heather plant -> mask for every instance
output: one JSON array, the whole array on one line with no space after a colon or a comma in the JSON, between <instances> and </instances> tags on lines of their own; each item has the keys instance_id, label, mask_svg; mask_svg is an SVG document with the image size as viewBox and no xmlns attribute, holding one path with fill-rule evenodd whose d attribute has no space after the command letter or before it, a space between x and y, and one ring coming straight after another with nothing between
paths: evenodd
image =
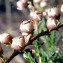
<instances>
[{"instance_id":1,"label":"heather plant","mask_svg":"<svg viewBox=\"0 0 63 63\"><path fill-rule=\"evenodd\" d=\"M63 48L62 50L63 45L59 46L58 44L57 46L58 42L61 42L58 40L62 40L61 38L62 30L60 35L60 33L59 32L61 27L62 29L63 25L61 22L60 24L60 17L62 12L63 14L63 11L62 6L63 8L62 4L61 7L58 7L58 5L55 7L47 8L48 2L48 0L19 0L17 3L17 9L20 10L26 10L24 9L28 7L30 11L30 14L32 11L32 15L31 18L33 19L25 20L21 23L19 28L20 32L20 35L15 37L14 38L11 34L7 33L4 33L0 34L0 63L7 63L11 62L12 59L19 54L22 54L24 58L28 61L30 62L28 63L63 63ZM11 46L11 47L14 51L11 56L7 59L3 57L3 50L1 46L1 44L3 44ZM31 49L29 48L25 48L30 45L32 45L35 47Z\"/></svg>"}]
</instances>

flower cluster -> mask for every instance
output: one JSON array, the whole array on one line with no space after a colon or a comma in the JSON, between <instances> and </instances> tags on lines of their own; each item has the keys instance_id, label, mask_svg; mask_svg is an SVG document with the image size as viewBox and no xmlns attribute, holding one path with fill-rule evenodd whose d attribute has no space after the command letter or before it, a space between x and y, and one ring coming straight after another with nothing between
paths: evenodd
<instances>
[{"instance_id":1,"label":"flower cluster","mask_svg":"<svg viewBox=\"0 0 63 63\"><path fill-rule=\"evenodd\" d=\"M29 15L33 15L31 16L34 21L35 25L34 25L36 29L37 32L37 27L38 23L37 22L43 19L41 18L44 16L48 17L47 18L47 20L46 25L49 30L51 30L55 28L60 24L59 20L60 16L60 11L62 12L62 7L61 5L61 10L58 8L60 7L56 7L45 9L46 5L47 7L48 0L33 0L34 5L35 9L36 9L38 10L32 11L34 12L30 11L33 13ZM25 1L25 3L29 2L27 1L29 0ZM42 10L40 9L44 9L44 11ZM36 8L36 6L37 6L37 7ZM38 6L38 9L37 8ZM40 11L39 12L39 10L40 10Z\"/></svg>"},{"instance_id":2,"label":"flower cluster","mask_svg":"<svg viewBox=\"0 0 63 63\"><path fill-rule=\"evenodd\" d=\"M63 12L62 7L63 7L63 5L61 6L61 10L58 7L53 7L53 8L45 9L44 11L41 11L41 9L38 10L38 9L35 9L33 15L32 15L32 20L26 20L24 21L20 24L19 30L20 30L21 33L20 36L17 36L13 38L9 33L2 33L2 34L0 34L0 43L2 43L2 44L11 44L11 48L15 49L15 50L21 50L22 48L25 47L25 45L27 45L30 39L33 35L34 30L36 29L36 31L39 31L37 30L38 29L38 22L42 20L43 16L45 16L47 18L46 25L47 26L48 30L51 30L55 28L59 25L59 19L58 19L60 15L60 11ZM20 0L17 2L17 8L18 10L22 10L27 7L27 5L29 0ZM40 6L39 6L41 8L41 7L43 8L47 6L47 2L48 2L48 0L33 0L33 3L37 3L38 4L39 3ZM2 48L0 48L0 51L2 50ZM39 10L40 10L40 11Z\"/></svg>"},{"instance_id":3,"label":"flower cluster","mask_svg":"<svg viewBox=\"0 0 63 63\"><path fill-rule=\"evenodd\" d=\"M59 20L60 16L60 9L57 7L52 7L54 8L49 8L47 12L47 14L48 16L46 25L49 30L51 30L55 28L60 24Z\"/></svg>"},{"instance_id":4,"label":"flower cluster","mask_svg":"<svg viewBox=\"0 0 63 63\"><path fill-rule=\"evenodd\" d=\"M17 8L18 10L22 10L26 8L29 4L29 2L32 0L19 0L17 3ZM33 2L36 9L38 7L35 5L38 5L38 3L40 7L43 8L47 6L47 4L48 0L33 0Z\"/></svg>"},{"instance_id":5,"label":"flower cluster","mask_svg":"<svg viewBox=\"0 0 63 63\"><path fill-rule=\"evenodd\" d=\"M27 20L29 21L24 21L20 24L20 28L19 28L21 32L24 37L25 41L25 44L27 44L29 40L33 33L34 29L33 21L31 20Z\"/></svg>"},{"instance_id":6,"label":"flower cluster","mask_svg":"<svg viewBox=\"0 0 63 63\"><path fill-rule=\"evenodd\" d=\"M17 36L13 38L9 33L2 33L2 34L0 34L0 43L2 43L2 44L11 44L11 48L15 49L15 50L20 50L23 49L27 45L31 37L31 38L35 29L34 26L36 27L35 25L37 25L38 24L37 21L40 21L42 18L43 15L42 15L42 12L39 11L35 11L34 15L33 15L33 20L26 20L24 21L20 24L19 30L20 30L21 33L20 36ZM46 22L47 27L49 30L51 30L57 27L57 25L55 21L56 21L56 17L58 17L60 13L59 10L57 10L58 8L55 7L55 8L48 9L48 12L47 15L48 15L47 22ZM56 11L58 11L56 12Z\"/></svg>"},{"instance_id":7,"label":"flower cluster","mask_svg":"<svg viewBox=\"0 0 63 63\"><path fill-rule=\"evenodd\" d=\"M16 4L17 4L17 9L19 10L23 10L24 9L29 5L31 5L31 7L29 7L29 10L31 10L30 13L33 12L31 18L32 16L31 20L25 20L21 23L19 27L20 33L20 35L15 37L14 38L11 34L7 33L4 33L0 34L0 56L1 57L3 53L3 48L2 50L1 44L10 45L11 45L11 48L15 50L16 52L16 50L21 52L28 44L29 46L30 41L34 41L32 40L34 35L36 34L37 36L35 38L36 40L38 36L38 38L42 35L39 35L43 32L44 34L43 29L40 27L43 26L43 28L47 28L47 30L46 30L44 35L49 35L49 30L50 31L54 30L56 28L60 25L60 20L59 22L60 16L61 11L63 14L63 4L59 10L59 7L55 7L47 8L46 10L46 8L48 4L48 0L18 0ZM40 41L43 39L43 41L45 39L46 42L47 39L46 38L48 38L49 43L50 42L50 38L51 40L51 42L53 42L54 38L53 34L54 35L53 31L52 34L50 33L51 35L53 36L49 38L49 37L45 37L44 39L41 37L42 38L38 39L37 43L35 44L37 47L36 46L37 50L41 49L40 46L43 47L40 45L38 45L38 41L42 42ZM60 48L57 48L56 52L57 54L60 50ZM35 53L37 51L33 50L32 49L32 53ZM1 63L3 63L2 59L0 57L0 62ZM45 22L44 26L45 24L45 27L42 25L43 21ZM42 51L38 52L38 56L40 54L41 57L41 52ZM49 45L46 46L51 47ZM42 29L40 31L40 28ZM50 43L50 44L54 44L52 43ZM45 56L47 56L46 54ZM37 32L39 33L36 33Z\"/></svg>"},{"instance_id":8,"label":"flower cluster","mask_svg":"<svg viewBox=\"0 0 63 63\"><path fill-rule=\"evenodd\" d=\"M20 36L13 37L8 33L4 33L0 34L0 43L4 44L8 45L6 44L11 44L11 48L12 48L16 50L21 50L24 46L28 44L29 40L31 37L33 33L34 29L33 21L31 20L27 20L29 21L23 21L20 25L19 29L21 33ZM0 53L2 53L2 50L1 52L2 48L0 48Z\"/></svg>"}]
</instances>

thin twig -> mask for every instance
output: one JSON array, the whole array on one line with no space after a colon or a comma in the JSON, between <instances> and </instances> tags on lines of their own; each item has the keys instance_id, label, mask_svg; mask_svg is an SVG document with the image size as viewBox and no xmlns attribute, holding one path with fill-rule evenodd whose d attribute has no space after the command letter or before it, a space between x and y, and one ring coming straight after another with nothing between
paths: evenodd
<instances>
[{"instance_id":1,"label":"thin twig","mask_svg":"<svg viewBox=\"0 0 63 63\"><path fill-rule=\"evenodd\" d=\"M7 63L9 63L16 55L24 53L19 51L14 50L13 54L10 56L6 62Z\"/></svg>"}]
</instances>

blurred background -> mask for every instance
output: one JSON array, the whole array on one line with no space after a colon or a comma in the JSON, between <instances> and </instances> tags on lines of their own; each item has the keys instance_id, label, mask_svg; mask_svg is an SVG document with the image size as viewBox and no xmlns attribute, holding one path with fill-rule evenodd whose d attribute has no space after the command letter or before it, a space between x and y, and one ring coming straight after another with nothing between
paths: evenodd
<instances>
[{"instance_id":1,"label":"blurred background","mask_svg":"<svg viewBox=\"0 0 63 63\"><path fill-rule=\"evenodd\" d=\"M1 34L4 30L4 32L9 32L13 35L15 36L18 35L19 31L19 27L20 23L24 20L26 20L30 19L29 16L29 14L28 9L26 9L22 11L17 10L17 8L16 4L17 0L0 0L0 32ZM18 32L18 33L17 34L17 32Z\"/></svg>"},{"instance_id":2,"label":"blurred background","mask_svg":"<svg viewBox=\"0 0 63 63\"><path fill-rule=\"evenodd\" d=\"M17 10L16 2L19 0L0 0L0 33L7 32L14 36L20 35L19 34L20 31L19 30L20 23L25 20L31 19L29 15L29 9L28 8L22 11ZM4 50L4 57L7 58L10 56L11 56L12 52L11 50L13 50L9 47L5 47L5 45L2 45L2 46ZM17 56L9 63L25 63L26 60L23 59L23 57L18 55L19 56ZM52 5L50 4L56 5L58 3L61 5L63 1L63 0L49 0L49 4ZM63 14L61 14L60 20L63 24L63 20L62 22L63 18ZM27 61L27 63L28 63L28 62Z\"/></svg>"}]
</instances>

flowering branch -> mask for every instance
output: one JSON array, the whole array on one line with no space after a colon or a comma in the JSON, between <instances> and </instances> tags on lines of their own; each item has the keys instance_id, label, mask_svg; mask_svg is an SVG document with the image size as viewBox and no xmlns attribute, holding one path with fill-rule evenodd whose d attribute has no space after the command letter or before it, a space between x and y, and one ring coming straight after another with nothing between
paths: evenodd
<instances>
[{"instance_id":1,"label":"flowering branch","mask_svg":"<svg viewBox=\"0 0 63 63\"><path fill-rule=\"evenodd\" d=\"M20 51L23 51L25 47L31 44L32 44L33 41L40 37L45 35L49 35L49 31L47 30L48 31L43 31L36 36L32 38L31 39L27 45L23 47L24 48ZM7 63L9 63L16 55L24 53L19 51L14 51L12 55L10 56L6 62ZM56 28L50 31L57 30L58 30L58 29L63 27L63 24L60 25Z\"/></svg>"}]
</instances>

